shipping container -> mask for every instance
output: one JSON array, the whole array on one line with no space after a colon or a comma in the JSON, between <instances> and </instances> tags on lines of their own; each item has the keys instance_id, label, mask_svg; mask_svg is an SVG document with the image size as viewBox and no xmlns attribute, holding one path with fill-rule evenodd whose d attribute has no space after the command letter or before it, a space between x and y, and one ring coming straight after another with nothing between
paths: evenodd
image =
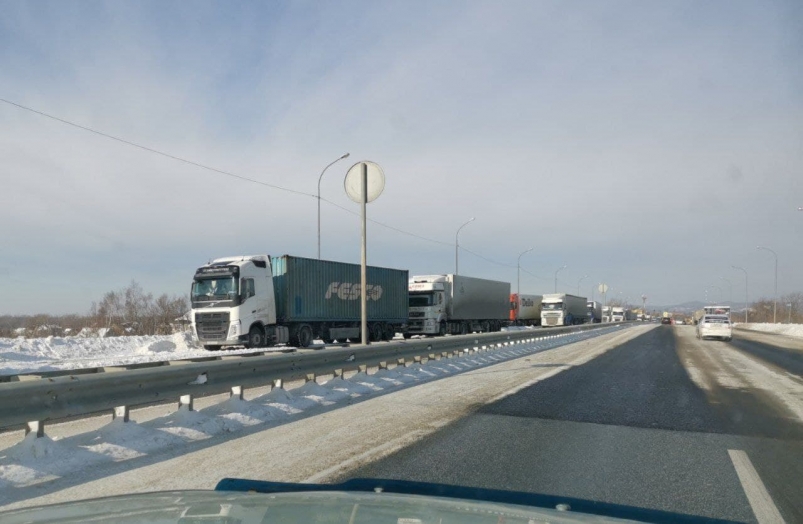
<instances>
[{"instance_id":1,"label":"shipping container","mask_svg":"<svg viewBox=\"0 0 803 524\"><path fill-rule=\"evenodd\" d=\"M360 265L283 255L279 257L271 257L271 261L276 299L277 323L337 321L359 321L361 317L360 282ZM408 311L408 271L371 266L367 266L367 316L369 321L378 321L400 324L406 323Z\"/></svg>"}]
</instances>

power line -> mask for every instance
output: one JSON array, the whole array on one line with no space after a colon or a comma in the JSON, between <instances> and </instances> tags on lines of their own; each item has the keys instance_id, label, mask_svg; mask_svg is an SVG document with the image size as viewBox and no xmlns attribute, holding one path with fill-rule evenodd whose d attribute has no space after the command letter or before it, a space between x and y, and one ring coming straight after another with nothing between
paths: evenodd
<instances>
[{"instance_id":1,"label":"power line","mask_svg":"<svg viewBox=\"0 0 803 524\"><path fill-rule=\"evenodd\" d=\"M100 131L66 120L55 116L20 104L4 99L0 98L0 101L19 108L85 131L143 150L194 166L231 177L273 188L279 190L310 197L317 198L315 194L307 193L260 181L209 166L149 147Z\"/></svg>"},{"instance_id":2,"label":"power line","mask_svg":"<svg viewBox=\"0 0 803 524\"><path fill-rule=\"evenodd\" d=\"M133 147L174 160L220 174L274 189L317 199L317 195L284 187L243 176L184 158L122 138L44 112L0 97L0 101L23 110L28 111L53 120L97 135ZM371 223L411 237L440 245L452 247L452 243L426 237L371 219L367 219ZM321 198L322 201L356 216L360 215L352 210L325 198ZM463 248L467 252L488 262L507 267L516 267L493 260Z\"/></svg>"}]
</instances>

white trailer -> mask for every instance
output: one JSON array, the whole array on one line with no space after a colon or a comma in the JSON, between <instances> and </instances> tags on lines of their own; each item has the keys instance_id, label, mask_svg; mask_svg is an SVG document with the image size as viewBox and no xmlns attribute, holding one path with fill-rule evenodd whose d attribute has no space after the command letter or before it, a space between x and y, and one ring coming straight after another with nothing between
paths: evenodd
<instances>
[{"instance_id":1,"label":"white trailer","mask_svg":"<svg viewBox=\"0 0 803 524\"><path fill-rule=\"evenodd\" d=\"M556 294L543 294L541 320L542 327L557 326L565 326L585 323L588 319L587 312L587 298L567 294L560 293Z\"/></svg>"},{"instance_id":2,"label":"white trailer","mask_svg":"<svg viewBox=\"0 0 803 524\"><path fill-rule=\"evenodd\" d=\"M541 320L541 313L542 295L535 295L523 294L519 295L514 293L510 295L510 314L509 323L512 325L523 325L528 326L535 325L539 325Z\"/></svg>"},{"instance_id":3,"label":"white trailer","mask_svg":"<svg viewBox=\"0 0 803 524\"><path fill-rule=\"evenodd\" d=\"M437 335L498 331L509 318L510 310L510 287L509 283L450 274L413 276L409 283L409 317L405 338L416 334Z\"/></svg>"},{"instance_id":4,"label":"white trailer","mask_svg":"<svg viewBox=\"0 0 803 524\"><path fill-rule=\"evenodd\" d=\"M600 303L596 301L587 301L587 315L588 317L587 322L592 323L602 323L602 308Z\"/></svg>"}]
</instances>

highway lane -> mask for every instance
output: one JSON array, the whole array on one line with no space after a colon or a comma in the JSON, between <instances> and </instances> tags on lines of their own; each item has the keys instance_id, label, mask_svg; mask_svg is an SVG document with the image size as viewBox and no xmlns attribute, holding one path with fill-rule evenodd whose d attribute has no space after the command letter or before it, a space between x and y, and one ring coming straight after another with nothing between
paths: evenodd
<instances>
[{"instance_id":1,"label":"highway lane","mask_svg":"<svg viewBox=\"0 0 803 524\"><path fill-rule=\"evenodd\" d=\"M746 522L772 521L774 507L787 522L803 522L803 381L799 372L803 355L788 347L774 346L771 338L736 335L732 343L697 340L692 326L660 326L587 362L483 407L417 443L343 476L396 478L561 495ZM744 477L753 467L771 500L762 506L761 496Z\"/></svg>"}]
</instances>

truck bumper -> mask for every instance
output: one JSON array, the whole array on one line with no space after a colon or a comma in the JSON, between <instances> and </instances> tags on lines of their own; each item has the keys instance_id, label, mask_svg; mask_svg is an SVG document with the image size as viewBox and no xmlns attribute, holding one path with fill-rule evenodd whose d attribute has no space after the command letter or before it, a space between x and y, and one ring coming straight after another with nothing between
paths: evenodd
<instances>
[{"instance_id":1,"label":"truck bumper","mask_svg":"<svg viewBox=\"0 0 803 524\"><path fill-rule=\"evenodd\" d=\"M409 321L406 327L406 332L410 334L437 334L439 330L438 324L432 319L417 319Z\"/></svg>"}]
</instances>

